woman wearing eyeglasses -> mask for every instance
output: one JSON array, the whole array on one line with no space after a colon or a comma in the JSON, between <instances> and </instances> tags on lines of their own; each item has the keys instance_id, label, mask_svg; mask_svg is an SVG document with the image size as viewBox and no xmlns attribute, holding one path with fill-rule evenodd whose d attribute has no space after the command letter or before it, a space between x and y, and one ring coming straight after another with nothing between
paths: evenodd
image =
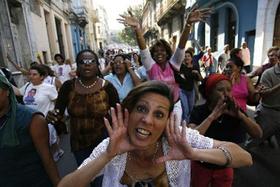
<instances>
[{"instance_id":1,"label":"woman wearing eyeglasses","mask_svg":"<svg viewBox=\"0 0 280 187\"><path fill-rule=\"evenodd\" d=\"M114 57L112 65L112 73L104 77L104 79L105 79L112 83L117 90L119 95L120 101L124 99L131 89L141 83L141 81L137 74L135 72L130 62L125 54L119 54Z\"/></svg>"},{"instance_id":2,"label":"woman wearing eyeglasses","mask_svg":"<svg viewBox=\"0 0 280 187\"><path fill-rule=\"evenodd\" d=\"M47 121L54 123L58 123L63 117L66 107L70 117L70 137L71 149L74 154L77 164L80 165L84 159L88 157L94 147L95 147L105 138L106 130L103 119L108 113L109 107L115 107L116 103L119 102L118 93L112 84L102 78L99 68L98 57L92 50L83 50L77 54L76 60L77 66L77 78L72 79L65 82L60 89L55 107L56 111L50 111L47 116Z\"/></svg>"}]
</instances>

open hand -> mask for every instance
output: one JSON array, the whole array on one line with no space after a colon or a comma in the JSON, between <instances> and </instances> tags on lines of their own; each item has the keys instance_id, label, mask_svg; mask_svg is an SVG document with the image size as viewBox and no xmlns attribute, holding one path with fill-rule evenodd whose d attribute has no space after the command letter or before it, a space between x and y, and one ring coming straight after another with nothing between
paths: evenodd
<instances>
[{"instance_id":1,"label":"open hand","mask_svg":"<svg viewBox=\"0 0 280 187\"><path fill-rule=\"evenodd\" d=\"M190 159L193 157L194 151L193 153L193 149L188 143L186 137L186 124L184 121L181 129L180 127L176 125L176 118L174 114L172 113L168 124L166 129L166 133L168 141L170 148L168 154L157 159L156 161L157 163L161 163L170 160L179 160Z\"/></svg>"},{"instance_id":2,"label":"open hand","mask_svg":"<svg viewBox=\"0 0 280 187\"><path fill-rule=\"evenodd\" d=\"M127 59L125 61L126 66L128 70L132 67L132 63Z\"/></svg>"},{"instance_id":3,"label":"open hand","mask_svg":"<svg viewBox=\"0 0 280 187\"><path fill-rule=\"evenodd\" d=\"M187 9L186 18L187 25L188 24L194 23L199 21L203 21L205 22L207 18L209 18L212 13L212 9L210 8L208 8L198 9L198 4L196 3L189 9Z\"/></svg>"},{"instance_id":4,"label":"open hand","mask_svg":"<svg viewBox=\"0 0 280 187\"><path fill-rule=\"evenodd\" d=\"M54 124L56 123L64 117L59 114L59 110L58 109L54 109L56 110L48 111L46 118L47 122L50 123Z\"/></svg>"},{"instance_id":5,"label":"open hand","mask_svg":"<svg viewBox=\"0 0 280 187\"><path fill-rule=\"evenodd\" d=\"M130 143L127 131L127 128L128 124L129 114L127 109L125 109L124 116L123 115L122 109L120 104L117 104L117 111L113 108L111 108L112 123L112 127L110 124L108 120L109 119L104 118L105 125L107 129L110 138L110 142L108 147L107 149L107 153L112 157L134 149L134 146Z\"/></svg>"},{"instance_id":6,"label":"open hand","mask_svg":"<svg viewBox=\"0 0 280 187\"><path fill-rule=\"evenodd\" d=\"M271 88L268 87L264 85L260 84L261 85L258 85L256 89L256 93L260 94L261 98L262 97L268 93L269 93L271 92Z\"/></svg>"},{"instance_id":7,"label":"open hand","mask_svg":"<svg viewBox=\"0 0 280 187\"><path fill-rule=\"evenodd\" d=\"M129 16L127 15L120 15L121 18L117 19L118 21L126 26L129 26L135 29L138 28L140 28L140 24L139 20L135 17L133 15L129 10L128 14L129 12Z\"/></svg>"}]
</instances>

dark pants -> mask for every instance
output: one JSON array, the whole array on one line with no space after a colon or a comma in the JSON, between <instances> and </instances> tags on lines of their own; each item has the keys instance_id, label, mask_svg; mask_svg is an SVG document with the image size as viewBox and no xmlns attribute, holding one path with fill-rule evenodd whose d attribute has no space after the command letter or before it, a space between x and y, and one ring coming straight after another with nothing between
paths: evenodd
<instances>
[{"instance_id":1,"label":"dark pants","mask_svg":"<svg viewBox=\"0 0 280 187\"><path fill-rule=\"evenodd\" d=\"M75 158L78 166L80 166L85 159L89 157L93 150L93 148L87 148L89 149L85 149L73 152ZM91 183L91 187L102 187L103 174L102 176L96 177Z\"/></svg>"}]
</instances>

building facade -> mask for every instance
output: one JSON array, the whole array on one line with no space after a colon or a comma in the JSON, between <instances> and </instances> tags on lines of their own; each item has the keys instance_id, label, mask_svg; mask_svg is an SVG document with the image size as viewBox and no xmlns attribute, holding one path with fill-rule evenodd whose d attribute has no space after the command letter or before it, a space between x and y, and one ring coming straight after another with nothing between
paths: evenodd
<instances>
[{"instance_id":1,"label":"building facade","mask_svg":"<svg viewBox=\"0 0 280 187\"><path fill-rule=\"evenodd\" d=\"M66 0L62 1L62 0L53 1L44 0L34 1L30 5L34 7L31 11L33 26L34 35L33 36L36 42L37 54L35 55L40 55L43 60L43 63L54 63L54 56L56 53L60 53L65 56L66 59L70 58L72 60L74 59L73 52L72 43L72 39L70 26L69 15L69 11L70 1Z\"/></svg>"},{"instance_id":2,"label":"building facade","mask_svg":"<svg viewBox=\"0 0 280 187\"><path fill-rule=\"evenodd\" d=\"M271 47L272 46L276 46L280 47L280 0L272 0L266 1L258 0L257 12L256 17L256 30L255 39L254 56L253 58L254 62L254 66L258 66L262 65L267 57L267 49Z\"/></svg>"},{"instance_id":3,"label":"building facade","mask_svg":"<svg viewBox=\"0 0 280 187\"><path fill-rule=\"evenodd\" d=\"M97 51L100 49L104 49L105 46L107 46L110 40L109 26L108 22L108 18L106 10L101 6L98 6L96 10L97 18L97 20L95 24L95 28L96 40L95 42L97 46Z\"/></svg>"},{"instance_id":4,"label":"building facade","mask_svg":"<svg viewBox=\"0 0 280 187\"><path fill-rule=\"evenodd\" d=\"M275 45L280 45L280 15L279 0L271 0L267 1L257 0L246 1L240 0L187 0L183 1L175 0L146 0L143 12L143 18L142 25L144 32L145 39L149 45L158 38L163 38L171 43L173 50L176 46L184 24L184 16L185 10L197 2L200 7L210 7L213 9L213 13L209 19L205 22L201 22L194 25L190 40L195 40L202 46L210 46L217 55L221 53L225 44L229 44L230 48L240 47L242 42L246 41L249 47L251 54L251 66L260 66L265 61L267 49Z\"/></svg>"},{"instance_id":5,"label":"building facade","mask_svg":"<svg viewBox=\"0 0 280 187\"><path fill-rule=\"evenodd\" d=\"M34 33L32 27L32 22L29 1L12 1L2 0L0 3L0 9L1 13L0 20L0 60L1 66L8 67L11 71L15 72L17 70L12 65L7 59L7 55L9 55L13 61L17 63L21 66L25 67L32 61L36 59L35 57L36 51L35 41L32 37Z\"/></svg>"},{"instance_id":6,"label":"building facade","mask_svg":"<svg viewBox=\"0 0 280 187\"><path fill-rule=\"evenodd\" d=\"M185 4L185 0L146 0L143 10L143 16L142 25L144 32L144 36L147 41L147 44L150 45L158 38L162 38L169 42L173 49L178 45L180 34L182 30L184 23Z\"/></svg>"},{"instance_id":7,"label":"building facade","mask_svg":"<svg viewBox=\"0 0 280 187\"><path fill-rule=\"evenodd\" d=\"M7 53L14 62L23 67L29 69L29 64L33 61L37 61L39 56L44 64L53 61L54 53L62 53L67 58L73 59L72 41L68 18L68 9L69 1L65 0L49 1L51 0L1 0L0 5L1 14L0 21L0 55L1 65L9 68L15 75L16 79L20 86L23 82L23 77L21 76L7 59Z\"/></svg>"},{"instance_id":8,"label":"building facade","mask_svg":"<svg viewBox=\"0 0 280 187\"><path fill-rule=\"evenodd\" d=\"M70 24L72 36L72 41L74 53L74 56L76 56L78 52L82 50L87 48L86 33L85 28L88 23L89 23L88 14L86 7L81 0L72 0L71 4L70 13L69 20L70 18Z\"/></svg>"}]
</instances>

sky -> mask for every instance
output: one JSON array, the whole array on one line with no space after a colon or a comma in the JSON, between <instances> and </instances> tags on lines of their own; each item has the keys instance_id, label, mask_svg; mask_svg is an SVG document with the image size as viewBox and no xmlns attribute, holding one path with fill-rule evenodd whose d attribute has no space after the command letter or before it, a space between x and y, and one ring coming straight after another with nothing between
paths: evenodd
<instances>
[{"instance_id":1,"label":"sky","mask_svg":"<svg viewBox=\"0 0 280 187\"><path fill-rule=\"evenodd\" d=\"M143 0L116 0L118 1L112 0L93 0L93 3L96 3L102 6L106 9L108 17L108 22L110 30L121 30L123 27L123 25L119 23L118 22L116 19L119 18L119 15L126 11L129 6L132 6L142 4L143 6Z\"/></svg>"}]
</instances>

